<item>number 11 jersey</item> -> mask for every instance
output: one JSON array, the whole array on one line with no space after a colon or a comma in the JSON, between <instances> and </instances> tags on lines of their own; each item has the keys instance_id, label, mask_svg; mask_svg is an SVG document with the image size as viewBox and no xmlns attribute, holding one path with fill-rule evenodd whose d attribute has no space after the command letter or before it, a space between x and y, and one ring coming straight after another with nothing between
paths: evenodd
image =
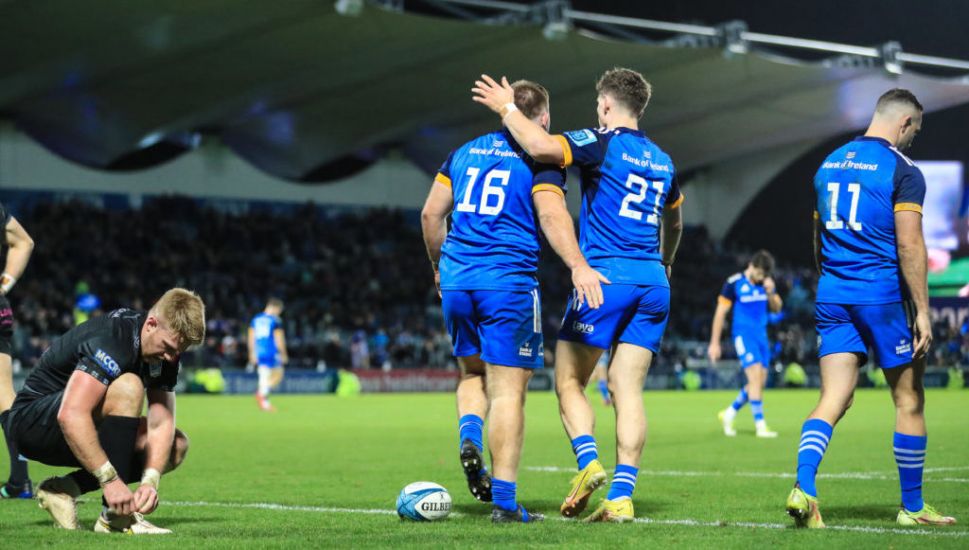
<instances>
[{"instance_id":1,"label":"number 11 jersey","mask_svg":"<svg viewBox=\"0 0 969 550\"><path fill-rule=\"evenodd\" d=\"M640 131L626 128L608 129L603 128L572 131L555 137L562 145L565 166L574 165L580 167L582 179L582 205L580 213L580 247L590 265L615 284L669 287L669 283L661 263L660 230L664 209L679 207L683 199L676 181L674 167L669 156Z\"/></svg>"},{"instance_id":2,"label":"number 11 jersey","mask_svg":"<svg viewBox=\"0 0 969 550\"><path fill-rule=\"evenodd\" d=\"M854 305L895 303L903 300L903 287L897 255L894 213L903 210L921 212L925 191L925 179L914 163L884 139L861 136L836 150L825 159L815 176L816 212L821 239L820 276L816 302Z\"/></svg>"}]
</instances>

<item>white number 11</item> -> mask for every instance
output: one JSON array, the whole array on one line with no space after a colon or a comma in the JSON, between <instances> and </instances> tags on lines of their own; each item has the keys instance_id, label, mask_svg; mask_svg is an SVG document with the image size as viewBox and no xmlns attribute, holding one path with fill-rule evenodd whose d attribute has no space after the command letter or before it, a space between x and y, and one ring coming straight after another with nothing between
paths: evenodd
<instances>
[{"instance_id":1,"label":"white number 11","mask_svg":"<svg viewBox=\"0 0 969 550\"><path fill-rule=\"evenodd\" d=\"M837 230L844 229L844 221L839 219L837 211L841 183L833 182L828 182L827 187L830 194L830 219L826 220L825 225L826 229L833 230ZM851 201L848 220L848 227L853 230L860 231L863 229L862 225L857 219L857 212L861 190L860 183L851 183L847 185L847 190L851 195Z\"/></svg>"}]
</instances>

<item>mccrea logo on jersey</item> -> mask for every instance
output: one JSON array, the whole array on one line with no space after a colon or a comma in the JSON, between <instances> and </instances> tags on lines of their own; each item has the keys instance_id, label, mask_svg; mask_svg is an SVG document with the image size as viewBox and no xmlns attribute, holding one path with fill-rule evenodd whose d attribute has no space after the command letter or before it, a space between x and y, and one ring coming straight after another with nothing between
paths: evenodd
<instances>
[{"instance_id":1,"label":"mccrea logo on jersey","mask_svg":"<svg viewBox=\"0 0 969 550\"><path fill-rule=\"evenodd\" d=\"M566 132L565 135L577 146L583 146L594 143L598 140L592 131L586 129L582 130Z\"/></svg>"},{"instance_id":2,"label":"mccrea logo on jersey","mask_svg":"<svg viewBox=\"0 0 969 550\"><path fill-rule=\"evenodd\" d=\"M586 334L592 334L594 331L594 325L592 324L575 321L572 326L573 331L577 333Z\"/></svg>"},{"instance_id":3,"label":"mccrea logo on jersey","mask_svg":"<svg viewBox=\"0 0 969 550\"><path fill-rule=\"evenodd\" d=\"M909 343L906 339L902 339L899 344L895 347L895 351L897 355L901 355L910 354L912 351L911 343Z\"/></svg>"},{"instance_id":4,"label":"mccrea logo on jersey","mask_svg":"<svg viewBox=\"0 0 969 550\"><path fill-rule=\"evenodd\" d=\"M107 374L113 378L117 378L120 374L121 370L117 362L112 357L102 350L98 349L95 354L95 360L103 367Z\"/></svg>"}]
</instances>

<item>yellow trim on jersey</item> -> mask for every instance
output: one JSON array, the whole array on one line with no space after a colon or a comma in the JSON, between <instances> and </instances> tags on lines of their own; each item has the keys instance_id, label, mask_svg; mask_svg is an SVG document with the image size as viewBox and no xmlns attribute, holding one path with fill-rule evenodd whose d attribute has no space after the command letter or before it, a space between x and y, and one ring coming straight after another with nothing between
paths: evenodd
<instances>
[{"instance_id":1,"label":"yellow trim on jersey","mask_svg":"<svg viewBox=\"0 0 969 550\"><path fill-rule=\"evenodd\" d=\"M571 165L573 161L573 157L570 144L567 139L562 135L552 135L553 139L557 140L562 148L563 154L563 161L561 167L565 168Z\"/></svg>"},{"instance_id":2,"label":"yellow trim on jersey","mask_svg":"<svg viewBox=\"0 0 969 550\"><path fill-rule=\"evenodd\" d=\"M554 184L546 183L541 183L533 186L532 190L532 194L543 191L550 191L555 193L563 197L565 196L564 191L558 186Z\"/></svg>"},{"instance_id":3,"label":"yellow trim on jersey","mask_svg":"<svg viewBox=\"0 0 969 550\"><path fill-rule=\"evenodd\" d=\"M813 212L813 218L814 220L818 220L819 218L819 214L816 210L814 211Z\"/></svg>"},{"instance_id":4,"label":"yellow trim on jersey","mask_svg":"<svg viewBox=\"0 0 969 550\"><path fill-rule=\"evenodd\" d=\"M722 304L726 306L732 306L733 302L729 299L721 295L718 295L718 304Z\"/></svg>"},{"instance_id":5,"label":"yellow trim on jersey","mask_svg":"<svg viewBox=\"0 0 969 550\"><path fill-rule=\"evenodd\" d=\"M680 207L686 197L682 193L679 198L672 204L668 206L668 208L673 209Z\"/></svg>"},{"instance_id":6,"label":"yellow trim on jersey","mask_svg":"<svg viewBox=\"0 0 969 550\"><path fill-rule=\"evenodd\" d=\"M922 206L916 203L897 203L894 207L894 212L905 211L911 211L916 212L922 214Z\"/></svg>"},{"instance_id":7,"label":"yellow trim on jersey","mask_svg":"<svg viewBox=\"0 0 969 550\"><path fill-rule=\"evenodd\" d=\"M434 179L434 182L443 184L449 187L453 186L450 178L440 173L437 173Z\"/></svg>"}]
</instances>

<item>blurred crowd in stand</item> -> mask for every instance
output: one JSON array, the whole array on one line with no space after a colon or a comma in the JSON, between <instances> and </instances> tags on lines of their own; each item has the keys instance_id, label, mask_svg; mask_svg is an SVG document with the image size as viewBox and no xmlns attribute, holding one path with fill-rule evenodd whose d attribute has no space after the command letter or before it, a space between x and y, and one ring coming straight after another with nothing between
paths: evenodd
<instances>
[{"instance_id":1,"label":"blurred crowd in stand","mask_svg":"<svg viewBox=\"0 0 969 550\"><path fill-rule=\"evenodd\" d=\"M285 300L284 322L292 367L415 368L453 368L454 362L421 236L417 213L385 208L330 208L311 205L261 208L212 206L190 198L168 197L145 200L139 209L108 208L83 200L40 202L16 215L37 243L27 272L10 296L16 316L15 355L26 368L32 366L53 337L86 318L120 307L146 308L167 288L180 285L198 291L208 306L208 333L204 345L183 357L185 365L245 367L248 320L261 310L270 295ZM704 357L716 298L726 277L744 268L751 251L727 247L710 238L704 227L687 227L673 271L673 308L663 347L653 369L673 371ZM772 318L771 332L776 362L813 363L816 351L813 324L813 297L817 278L812 267L779 265L774 277L785 302L784 311ZM547 362L553 360L555 336L570 288L570 275L550 250L545 251L540 272ZM969 364L969 326L937 325L931 362L946 365Z\"/></svg>"}]
</instances>

